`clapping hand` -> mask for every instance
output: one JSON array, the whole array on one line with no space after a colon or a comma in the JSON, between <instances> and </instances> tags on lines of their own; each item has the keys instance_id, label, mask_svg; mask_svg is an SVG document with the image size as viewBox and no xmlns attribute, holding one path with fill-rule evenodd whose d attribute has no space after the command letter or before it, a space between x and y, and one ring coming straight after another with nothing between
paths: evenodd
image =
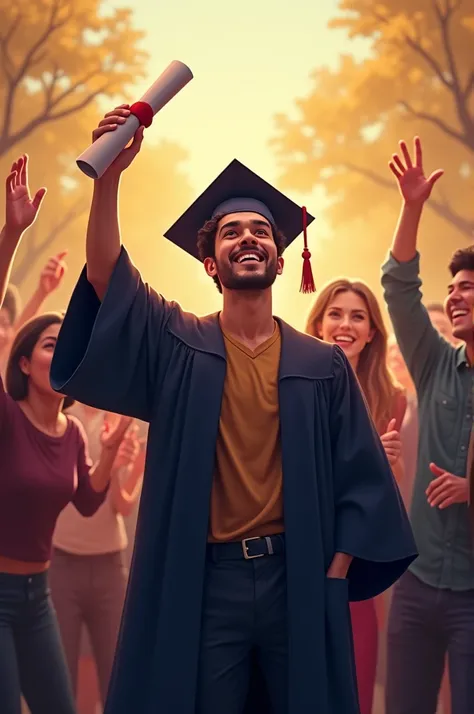
<instances>
[{"instance_id":1,"label":"clapping hand","mask_svg":"<svg viewBox=\"0 0 474 714\"><path fill-rule=\"evenodd\" d=\"M401 442L400 433L395 428L396 424L396 420L392 419L388 425L386 433L381 436L381 440L389 462L391 466L395 465L400 457L401 453Z\"/></svg>"},{"instance_id":2,"label":"clapping hand","mask_svg":"<svg viewBox=\"0 0 474 714\"><path fill-rule=\"evenodd\" d=\"M22 234L28 227L32 225L36 218L43 199L46 192L46 188L40 188L32 199L30 194L28 182L28 156L25 154L12 164L11 171L6 180L6 229L15 234Z\"/></svg>"},{"instance_id":3,"label":"clapping hand","mask_svg":"<svg viewBox=\"0 0 474 714\"><path fill-rule=\"evenodd\" d=\"M128 468L134 465L141 451L142 446L142 442L138 437L138 426L134 423L128 430L124 436L119 448L114 464L115 468Z\"/></svg>"},{"instance_id":4,"label":"clapping hand","mask_svg":"<svg viewBox=\"0 0 474 714\"><path fill-rule=\"evenodd\" d=\"M443 174L443 170L439 169L435 171L427 178L424 173L423 166L423 160L421 142L417 136L414 141L414 165L406 144L404 141L400 141L400 148L403 158L400 158L398 154L393 154L389 166L398 181L400 192L406 203L415 204L423 204L429 197L434 185Z\"/></svg>"},{"instance_id":5,"label":"clapping hand","mask_svg":"<svg viewBox=\"0 0 474 714\"><path fill-rule=\"evenodd\" d=\"M457 503L467 503L469 495L469 483L467 478L457 476L439 467L435 463L430 463L430 469L436 478L433 479L426 490L428 502L431 507L438 507L443 509Z\"/></svg>"},{"instance_id":6,"label":"clapping hand","mask_svg":"<svg viewBox=\"0 0 474 714\"><path fill-rule=\"evenodd\" d=\"M131 417L113 415L116 416L112 423L111 415L107 415L104 420L100 439L102 448L107 449L118 448L133 420Z\"/></svg>"}]
</instances>

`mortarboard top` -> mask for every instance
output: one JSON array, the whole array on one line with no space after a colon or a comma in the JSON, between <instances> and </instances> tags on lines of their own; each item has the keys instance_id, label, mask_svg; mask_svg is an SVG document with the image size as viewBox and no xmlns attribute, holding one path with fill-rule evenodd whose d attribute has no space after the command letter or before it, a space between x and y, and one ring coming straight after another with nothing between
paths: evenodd
<instances>
[{"instance_id":1,"label":"mortarboard top","mask_svg":"<svg viewBox=\"0 0 474 714\"><path fill-rule=\"evenodd\" d=\"M305 235L305 249L303 256L308 264L310 255L306 245L306 226L314 221L314 217L241 163L235 158L173 225L164 233L165 237L195 258L199 259L197 248L197 234L206 221L216 215L243 212L254 212L262 215L280 230L286 238L286 247L304 231ZM302 292L312 292L311 288L303 290L302 282Z\"/></svg>"}]
</instances>

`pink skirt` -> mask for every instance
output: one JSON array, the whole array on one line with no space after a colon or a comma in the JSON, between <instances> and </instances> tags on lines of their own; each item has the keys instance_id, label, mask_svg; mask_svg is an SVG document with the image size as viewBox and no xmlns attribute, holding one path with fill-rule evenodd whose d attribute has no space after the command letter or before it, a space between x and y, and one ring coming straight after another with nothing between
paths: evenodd
<instances>
[{"instance_id":1,"label":"pink skirt","mask_svg":"<svg viewBox=\"0 0 474 714\"><path fill-rule=\"evenodd\" d=\"M378 649L378 625L375 601L373 599L350 603L350 607L354 644L358 693L361 714L372 714L372 709L376 676Z\"/></svg>"}]
</instances>

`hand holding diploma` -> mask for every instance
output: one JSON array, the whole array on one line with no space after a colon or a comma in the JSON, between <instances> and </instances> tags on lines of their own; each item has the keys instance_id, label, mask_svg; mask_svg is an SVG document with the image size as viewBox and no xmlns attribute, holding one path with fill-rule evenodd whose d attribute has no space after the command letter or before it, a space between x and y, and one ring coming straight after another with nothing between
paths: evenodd
<instances>
[{"instance_id":1,"label":"hand holding diploma","mask_svg":"<svg viewBox=\"0 0 474 714\"><path fill-rule=\"evenodd\" d=\"M122 104L106 114L92 134L93 146L96 141L110 132L114 132L120 126L124 125L130 115L130 105L126 104ZM108 174L112 173L121 174L131 163L140 150L143 139L145 127L142 124L135 132L131 145L121 151L117 157L108 168Z\"/></svg>"},{"instance_id":2,"label":"hand holding diploma","mask_svg":"<svg viewBox=\"0 0 474 714\"><path fill-rule=\"evenodd\" d=\"M97 130L93 134L94 143L76 159L78 167L88 176L95 179L99 179L121 154L133 137L134 141L130 149L135 148L130 154L126 154L129 158L128 162L122 168L126 168L139 150L143 134L143 128L151 125L154 115L158 112L194 77L188 67L181 62L173 61L163 73L143 96L140 101L132 105L122 105L113 111L124 110L128 113L109 113L106 118L114 117L118 119L115 123L107 122L108 130L101 132Z\"/></svg>"}]
</instances>

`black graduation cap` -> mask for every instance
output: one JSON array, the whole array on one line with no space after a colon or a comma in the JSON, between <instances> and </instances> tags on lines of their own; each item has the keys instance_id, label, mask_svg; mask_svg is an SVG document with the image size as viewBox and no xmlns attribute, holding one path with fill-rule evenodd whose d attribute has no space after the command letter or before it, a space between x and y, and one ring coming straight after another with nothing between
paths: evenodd
<instances>
[{"instance_id":1,"label":"black graduation cap","mask_svg":"<svg viewBox=\"0 0 474 714\"><path fill-rule=\"evenodd\" d=\"M199 259L197 248L197 233L206 221L217 215L244 212L254 212L264 216L272 224L278 227L285 237L287 246L303 232L304 236L302 292L314 292L310 261L311 255L307 247L306 227L314 221L313 217L287 197L238 161L234 159L173 225L164 233L165 237L197 259Z\"/></svg>"}]
</instances>

